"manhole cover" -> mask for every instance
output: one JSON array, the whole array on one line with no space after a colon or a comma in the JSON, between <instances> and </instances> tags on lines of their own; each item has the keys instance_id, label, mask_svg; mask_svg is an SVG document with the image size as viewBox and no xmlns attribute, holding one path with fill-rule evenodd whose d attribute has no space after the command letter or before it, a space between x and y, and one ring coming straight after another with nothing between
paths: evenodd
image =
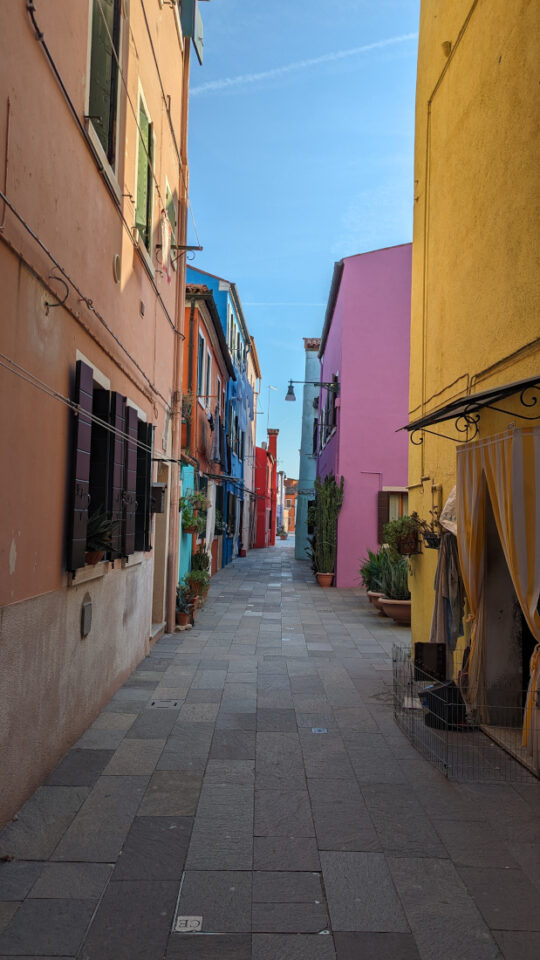
<instances>
[{"instance_id":1,"label":"manhole cover","mask_svg":"<svg viewBox=\"0 0 540 960\"><path fill-rule=\"evenodd\" d=\"M179 700L163 700L157 699L151 701L150 708L159 709L173 709L179 707Z\"/></svg>"}]
</instances>

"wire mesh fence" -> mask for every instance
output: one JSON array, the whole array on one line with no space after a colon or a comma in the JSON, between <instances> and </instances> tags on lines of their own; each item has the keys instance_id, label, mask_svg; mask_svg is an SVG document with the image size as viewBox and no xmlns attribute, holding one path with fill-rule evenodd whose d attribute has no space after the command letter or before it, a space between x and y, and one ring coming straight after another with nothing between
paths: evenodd
<instances>
[{"instance_id":1,"label":"wire mesh fence","mask_svg":"<svg viewBox=\"0 0 540 960\"><path fill-rule=\"evenodd\" d=\"M522 692L488 697L489 702L475 705L474 711L465 701L455 683L441 680L429 674L412 662L409 650L394 644L393 651L393 703L395 720L400 728L419 752L439 769L450 780L466 782L484 782L503 781L520 782L537 781L532 769L532 759L521 746L524 696Z\"/></svg>"}]
</instances>

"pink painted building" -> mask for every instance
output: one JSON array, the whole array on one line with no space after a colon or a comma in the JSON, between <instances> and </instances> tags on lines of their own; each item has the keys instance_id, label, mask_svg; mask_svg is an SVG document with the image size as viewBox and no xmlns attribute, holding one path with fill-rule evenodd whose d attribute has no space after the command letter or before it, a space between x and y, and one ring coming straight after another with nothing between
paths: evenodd
<instances>
[{"instance_id":1,"label":"pink painted building","mask_svg":"<svg viewBox=\"0 0 540 960\"><path fill-rule=\"evenodd\" d=\"M411 243L344 258L335 264L319 352L322 382L336 382L336 391L321 388L319 406L317 474L322 477L331 472L345 478L344 501L338 522L337 553L335 584L338 588L359 586L359 563L369 549L376 550L382 538L382 524L407 512L408 437L395 431L408 419L408 404L411 267Z\"/></svg>"}]
</instances>

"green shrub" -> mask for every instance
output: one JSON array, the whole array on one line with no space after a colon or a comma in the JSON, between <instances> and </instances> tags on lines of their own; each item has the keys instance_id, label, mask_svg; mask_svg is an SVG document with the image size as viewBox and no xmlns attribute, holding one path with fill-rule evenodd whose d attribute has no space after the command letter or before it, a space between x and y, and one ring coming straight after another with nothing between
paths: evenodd
<instances>
[{"instance_id":1,"label":"green shrub","mask_svg":"<svg viewBox=\"0 0 540 960\"><path fill-rule=\"evenodd\" d=\"M359 571L362 582L366 589L370 591L377 591L381 570L381 555L385 550L382 548L376 553L368 549L367 553L367 557L362 559Z\"/></svg>"},{"instance_id":2,"label":"green shrub","mask_svg":"<svg viewBox=\"0 0 540 960\"><path fill-rule=\"evenodd\" d=\"M410 592L408 586L408 562L406 557L399 556L388 549L383 549L381 558L380 577L378 582L380 589L388 599L397 600L410 600Z\"/></svg>"},{"instance_id":3,"label":"green shrub","mask_svg":"<svg viewBox=\"0 0 540 960\"><path fill-rule=\"evenodd\" d=\"M329 474L322 480L316 477L315 484L315 500L310 512L310 519L314 526L314 533L311 539L311 547L315 572L333 573L335 569L337 542L337 520L343 503L344 487L344 478L342 477L338 486L333 474Z\"/></svg>"}]
</instances>

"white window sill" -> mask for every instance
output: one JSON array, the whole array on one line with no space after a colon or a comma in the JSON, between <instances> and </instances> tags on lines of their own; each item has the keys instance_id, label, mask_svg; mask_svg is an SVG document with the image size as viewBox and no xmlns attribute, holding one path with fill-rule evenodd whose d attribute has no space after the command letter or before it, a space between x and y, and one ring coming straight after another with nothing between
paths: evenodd
<instances>
[{"instance_id":1,"label":"white window sill","mask_svg":"<svg viewBox=\"0 0 540 960\"><path fill-rule=\"evenodd\" d=\"M97 134L91 120L85 117L85 125L86 135L96 159L119 206L122 200L122 192L114 171L110 164Z\"/></svg>"},{"instance_id":2,"label":"white window sill","mask_svg":"<svg viewBox=\"0 0 540 960\"><path fill-rule=\"evenodd\" d=\"M143 562L145 555L144 551L139 551L126 558L122 558L121 565L123 569L135 566L140 564Z\"/></svg>"},{"instance_id":3,"label":"white window sill","mask_svg":"<svg viewBox=\"0 0 540 960\"><path fill-rule=\"evenodd\" d=\"M110 566L109 561L105 560L92 565L87 564L86 566L78 569L72 573L68 573L68 586L77 586L84 583L101 578L107 574Z\"/></svg>"}]
</instances>

